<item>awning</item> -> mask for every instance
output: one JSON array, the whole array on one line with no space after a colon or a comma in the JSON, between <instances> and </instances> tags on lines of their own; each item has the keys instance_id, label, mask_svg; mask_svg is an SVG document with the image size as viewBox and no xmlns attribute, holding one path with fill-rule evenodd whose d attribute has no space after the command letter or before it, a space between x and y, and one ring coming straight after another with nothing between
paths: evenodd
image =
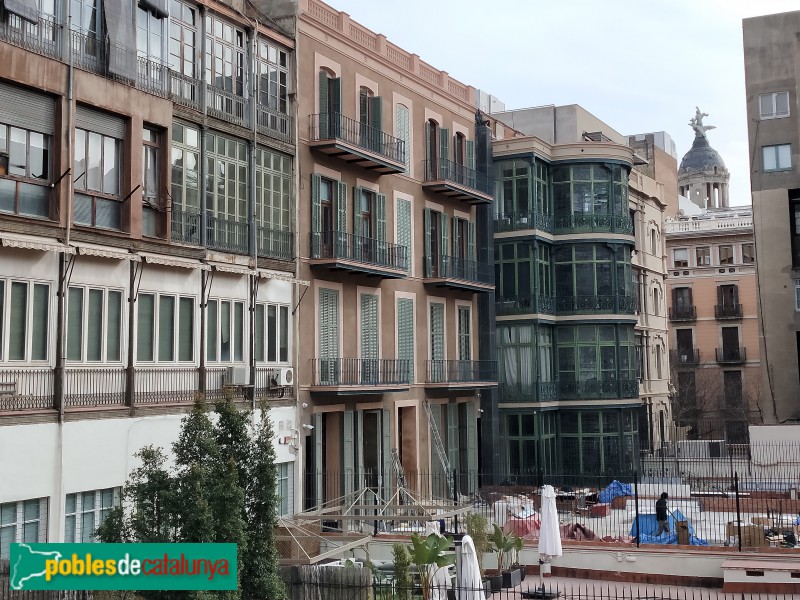
<instances>
[{"instance_id":1,"label":"awning","mask_svg":"<svg viewBox=\"0 0 800 600\"><path fill-rule=\"evenodd\" d=\"M69 254L74 254L74 249L62 243L54 238L33 236L29 235L0 232L0 246L7 247L44 251L61 252Z\"/></svg>"},{"instance_id":2,"label":"awning","mask_svg":"<svg viewBox=\"0 0 800 600\"><path fill-rule=\"evenodd\" d=\"M142 258L137 254L122 249L105 247L100 245L76 242L73 245L77 251L78 255L87 256L93 256L102 258L106 258L114 260L131 260L138 263Z\"/></svg>"},{"instance_id":3,"label":"awning","mask_svg":"<svg viewBox=\"0 0 800 600\"><path fill-rule=\"evenodd\" d=\"M271 279L279 281L284 281L300 285L310 286L310 281L297 279L289 274L261 269L259 269L259 277L262 278Z\"/></svg>"},{"instance_id":4,"label":"awning","mask_svg":"<svg viewBox=\"0 0 800 600\"><path fill-rule=\"evenodd\" d=\"M169 267L204 270L210 270L210 267L199 260L169 256L140 252L139 255L144 260L146 264L155 264Z\"/></svg>"},{"instance_id":5,"label":"awning","mask_svg":"<svg viewBox=\"0 0 800 600\"><path fill-rule=\"evenodd\" d=\"M206 265L215 271L243 275L249 275L255 273L252 269L246 266L226 263L211 262L207 262Z\"/></svg>"}]
</instances>

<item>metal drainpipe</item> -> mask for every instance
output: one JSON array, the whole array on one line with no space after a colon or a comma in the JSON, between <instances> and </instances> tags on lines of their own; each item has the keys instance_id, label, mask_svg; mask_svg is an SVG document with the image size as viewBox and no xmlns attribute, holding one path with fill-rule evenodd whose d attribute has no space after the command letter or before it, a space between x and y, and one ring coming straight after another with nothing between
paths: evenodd
<instances>
[{"instance_id":1,"label":"metal drainpipe","mask_svg":"<svg viewBox=\"0 0 800 600\"><path fill-rule=\"evenodd\" d=\"M249 303L250 320L249 327L250 391L251 408L255 410L256 396L255 390L256 376L255 340L255 320L258 284L258 227L256 217L257 202L255 180L255 172L257 145L257 104L258 100L257 89L258 76L256 70L256 63L258 36L258 19L253 23L249 73L251 78L249 111L252 130L252 142L248 158L249 162L248 182L250 206L250 217L249 236L255 273L250 276Z\"/></svg>"}]
</instances>

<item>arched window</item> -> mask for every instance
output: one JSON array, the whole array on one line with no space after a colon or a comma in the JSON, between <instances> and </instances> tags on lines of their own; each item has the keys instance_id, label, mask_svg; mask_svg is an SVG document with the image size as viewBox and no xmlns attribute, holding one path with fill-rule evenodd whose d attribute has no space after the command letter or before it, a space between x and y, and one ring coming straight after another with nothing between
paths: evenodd
<instances>
[{"instance_id":1,"label":"arched window","mask_svg":"<svg viewBox=\"0 0 800 600\"><path fill-rule=\"evenodd\" d=\"M426 173L427 180L435 180L439 178L440 139L442 131L435 120L429 119L426 123L426 152L427 156Z\"/></svg>"}]
</instances>

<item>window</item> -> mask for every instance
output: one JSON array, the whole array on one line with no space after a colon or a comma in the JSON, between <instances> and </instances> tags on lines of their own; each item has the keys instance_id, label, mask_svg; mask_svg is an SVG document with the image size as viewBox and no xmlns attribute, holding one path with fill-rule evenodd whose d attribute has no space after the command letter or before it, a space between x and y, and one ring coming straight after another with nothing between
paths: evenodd
<instances>
[{"instance_id":1,"label":"window","mask_svg":"<svg viewBox=\"0 0 800 600\"><path fill-rule=\"evenodd\" d=\"M750 243L746 244L742 244L741 248L742 256L742 263L751 264L755 262L754 244Z\"/></svg>"},{"instance_id":2,"label":"window","mask_svg":"<svg viewBox=\"0 0 800 600\"><path fill-rule=\"evenodd\" d=\"M733 245L722 245L718 247L719 259L719 264L722 265L729 264L733 264L734 260L733 251Z\"/></svg>"},{"instance_id":3,"label":"window","mask_svg":"<svg viewBox=\"0 0 800 600\"><path fill-rule=\"evenodd\" d=\"M556 293L558 300L559 310L569 311L582 310L610 310L615 308L615 296L632 297L632 273L630 261L631 254L629 246L617 246L589 243L561 246L556 247L554 253Z\"/></svg>"},{"instance_id":4,"label":"window","mask_svg":"<svg viewBox=\"0 0 800 600\"><path fill-rule=\"evenodd\" d=\"M65 505L65 543L83 543L98 542L94 533L107 517L112 508L119 505L119 488L106 489L67 494Z\"/></svg>"},{"instance_id":5,"label":"window","mask_svg":"<svg viewBox=\"0 0 800 600\"><path fill-rule=\"evenodd\" d=\"M410 378L409 381L414 381L414 303L412 299L408 298L401 298L397 300L397 353L398 359L408 361Z\"/></svg>"},{"instance_id":6,"label":"window","mask_svg":"<svg viewBox=\"0 0 800 600\"><path fill-rule=\"evenodd\" d=\"M10 543L41 543L47 541L47 513L48 507L46 498L41 498L0 504L0 560L10 560Z\"/></svg>"},{"instance_id":7,"label":"window","mask_svg":"<svg viewBox=\"0 0 800 600\"><path fill-rule=\"evenodd\" d=\"M293 512L293 507L290 499L293 495L292 477L293 463L278 463L277 468L276 493L281 502L278 508L278 516L286 516Z\"/></svg>"},{"instance_id":8,"label":"window","mask_svg":"<svg viewBox=\"0 0 800 600\"><path fill-rule=\"evenodd\" d=\"M430 352L432 361L443 361L445 358L444 321L444 304L440 303L430 303Z\"/></svg>"},{"instance_id":9,"label":"window","mask_svg":"<svg viewBox=\"0 0 800 600\"><path fill-rule=\"evenodd\" d=\"M159 209L164 205L161 201L159 168L160 162L159 158L160 134L153 129L143 128L143 137L142 170L143 179L142 183L143 215L142 231L144 235L154 237L159 235Z\"/></svg>"},{"instance_id":10,"label":"window","mask_svg":"<svg viewBox=\"0 0 800 600\"><path fill-rule=\"evenodd\" d=\"M763 119L771 119L775 118L788 117L790 113L789 102L789 95L788 91L783 91L764 94L759 95L759 103L760 117Z\"/></svg>"},{"instance_id":11,"label":"window","mask_svg":"<svg viewBox=\"0 0 800 600\"><path fill-rule=\"evenodd\" d=\"M187 243L200 244L200 193L199 189L200 155L199 130L174 121L172 128L172 175L171 200L172 240Z\"/></svg>"},{"instance_id":12,"label":"window","mask_svg":"<svg viewBox=\"0 0 800 600\"><path fill-rule=\"evenodd\" d=\"M651 229L650 234L651 250L651 254L655 256L660 256L660 252L658 252L658 235L656 229Z\"/></svg>"},{"instance_id":13,"label":"window","mask_svg":"<svg viewBox=\"0 0 800 600\"><path fill-rule=\"evenodd\" d=\"M50 179L50 136L40 133L0 123L0 211L48 218L50 210L50 189L47 183Z\"/></svg>"},{"instance_id":14,"label":"window","mask_svg":"<svg viewBox=\"0 0 800 600\"><path fill-rule=\"evenodd\" d=\"M796 268L800 267L800 199L792 197L791 193L797 191L790 191L790 198L789 202L790 208L791 246L792 250L792 266Z\"/></svg>"},{"instance_id":15,"label":"window","mask_svg":"<svg viewBox=\"0 0 800 600\"><path fill-rule=\"evenodd\" d=\"M226 300L213 299L208 302L207 317L207 360L211 362L243 362L244 310L244 303Z\"/></svg>"},{"instance_id":16,"label":"window","mask_svg":"<svg viewBox=\"0 0 800 600\"><path fill-rule=\"evenodd\" d=\"M359 356L362 360L361 371L361 381L365 383L376 383L378 379L377 359L379 359L379 346L378 296L362 292L359 296L360 314L359 322L360 340L360 351Z\"/></svg>"},{"instance_id":17,"label":"window","mask_svg":"<svg viewBox=\"0 0 800 600\"><path fill-rule=\"evenodd\" d=\"M248 170L247 145L241 141L210 133L206 135L207 143L207 175L206 206L208 214L208 243L210 247L228 251L247 254L248 250Z\"/></svg>"},{"instance_id":18,"label":"window","mask_svg":"<svg viewBox=\"0 0 800 600\"><path fill-rule=\"evenodd\" d=\"M289 350L288 341L289 323L289 307L285 305L263 304L259 303L256 307L255 320L255 357L257 362L288 362Z\"/></svg>"},{"instance_id":19,"label":"window","mask_svg":"<svg viewBox=\"0 0 800 600\"><path fill-rule=\"evenodd\" d=\"M255 199L257 251L258 255L288 260L294 256L291 234L292 220L291 196L292 166L290 157L258 146L255 153L255 175L256 185Z\"/></svg>"},{"instance_id":20,"label":"window","mask_svg":"<svg viewBox=\"0 0 800 600\"><path fill-rule=\"evenodd\" d=\"M459 342L458 351L458 357L460 361L471 361L471 316L471 312L469 307L465 306L458 306L458 338Z\"/></svg>"},{"instance_id":21,"label":"window","mask_svg":"<svg viewBox=\"0 0 800 600\"><path fill-rule=\"evenodd\" d=\"M179 0L171 0L169 59L171 70L193 79L197 77L195 65L195 51L197 31L197 9L189 4ZM176 86L173 79L172 92L192 100L199 100L194 93L195 88L192 83Z\"/></svg>"},{"instance_id":22,"label":"window","mask_svg":"<svg viewBox=\"0 0 800 600\"><path fill-rule=\"evenodd\" d=\"M24 281L0 280L0 359L15 361L44 361L48 359L49 311L49 285Z\"/></svg>"},{"instance_id":23,"label":"window","mask_svg":"<svg viewBox=\"0 0 800 600\"><path fill-rule=\"evenodd\" d=\"M700 247L696 248L696 264L698 267L711 265L711 258L710 247Z\"/></svg>"},{"instance_id":24,"label":"window","mask_svg":"<svg viewBox=\"0 0 800 600\"><path fill-rule=\"evenodd\" d=\"M557 227L559 227L558 218L570 219L568 227L582 227L595 221L599 226L603 221L584 218L588 215L629 215L628 196L628 170L620 166L612 166L583 164L572 166L560 166L552 168L554 206ZM573 221L574 217L580 217Z\"/></svg>"},{"instance_id":25,"label":"window","mask_svg":"<svg viewBox=\"0 0 800 600\"><path fill-rule=\"evenodd\" d=\"M190 362L194 360L194 312L195 300L191 297L179 297L168 295L158 295L147 293L139 293L137 301L137 361L152 362L173 362L177 360L183 362Z\"/></svg>"},{"instance_id":26,"label":"window","mask_svg":"<svg viewBox=\"0 0 800 600\"><path fill-rule=\"evenodd\" d=\"M618 393L617 380L632 381L635 377L634 355L635 351L633 326L616 325L582 325L580 326L559 326L556 330L558 357L559 378L563 383L562 392L567 395L575 395L582 387L587 394L616 397ZM584 386L577 386L576 383L588 384Z\"/></svg>"},{"instance_id":27,"label":"window","mask_svg":"<svg viewBox=\"0 0 800 600\"><path fill-rule=\"evenodd\" d=\"M403 156L403 161L406 165L405 170L405 175L410 175L411 155L411 143L410 112L408 108L399 103L396 107L396 137L403 142L404 153Z\"/></svg>"},{"instance_id":28,"label":"window","mask_svg":"<svg viewBox=\"0 0 800 600\"><path fill-rule=\"evenodd\" d=\"M413 260L412 219L412 208L411 201L399 197L396 201L396 241L398 245L405 249L405 254L407 258L408 272L412 271ZM397 252L403 252L399 248Z\"/></svg>"},{"instance_id":29,"label":"window","mask_svg":"<svg viewBox=\"0 0 800 600\"><path fill-rule=\"evenodd\" d=\"M678 268L683 267L688 267L688 250L684 248L682 249L673 249L673 261L674 267Z\"/></svg>"},{"instance_id":30,"label":"window","mask_svg":"<svg viewBox=\"0 0 800 600\"><path fill-rule=\"evenodd\" d=\"M795 310L799 312L800 312L800 279L795 279Z\"/></svg>"},{"instance_id":31,"label":"window","mask_svg":"<svg viewBox=\"0 0 800 600\"><path fill-rule=\"evenodd\" d=\"M288 59L286 51L259 37L258 42L258 55L257 59L259 104L282 114L288 114Z\"/></svg>"},{"instance_id":32,"label":"window","mask_svg":"<svg viewBox=\"0 0 800 600\"><path fill-rule=\"evenodd\" d=\"M137 8L136 22L137 30L137 52L139 57L156 62L159 67L163 57L164 19L158 16L152 11L145 8L140 4ZM144 76L148 82L154 77L160 88L162 84L158 67L152 69L140 64L139 73L140 77Z\"/></svg>"},{"instance_id":33,"label":"window","mask_svg":"<svg viewBox=\"0 0 800 600\"><path fill-rule=\"evenodd\" d=\"M779 145L765 146L762 149L762 154L763 168L764 172L787 170L792 169L792 153L790 144L783 144Z\"/></svg>"},{"instance_id":34,"label":"window","mask_svg":"<svg viewBox=\"0 0 800 600\"><path fill-rule=\"evenodd\" d=\"M71 361L100 362L119 362L121 358L121 346L122 292L118 291L70 286L68 293L67 322L67 359Z\"/></svg>"},{"instance_id":35,"label":"window","mask_svg":"<svg viewBox=\"0 0 800 600\"><path fill-rule=\"evenodd\" d=\"M639 382L643 381L645 370L644 363L645 357L645 353L643 350L643 335L637 332L634 336L635 355L636 363L636 377Z\"/></svg>"},{"instance_id":36,"label":"window","mask_svg":"<svg viewBox=\"0 0 800 600\"><path fill-rule=\"evenodd\" d=\"M206 83L213 87L238 96L244 96L245 76L245 65L246 47L244 31L235 27L212 14L207 14L206 19ZM214 96L214 109L223 110L222 104L226 99L221 96Z\"/></svg>"},{"instance_id":37,"label":"window","mask_svg":"<svg viewBox=\"0 0 800 600\"><path fill-rule=\"evenodd\" d=\"M37 52L44 51L43 53L50 56L59 56L57 45L59 28L57 5L55 0L34 0L30 5L29 9L38 13L38 20L32 22L10 11L7 4L4 16L0 16L0 22L4 21L4 25L8 30L5 35L16 40L25 40L26 45L32 43Z\"/></svg>"},{"instance_id":38,"label":"window","mask_svg":"<svg viewBox=\"0 0 800 600\"><path fill-rule=\"evenodd\" d=\"M97 66L96 62L102 54L102 44L100 40L104 39L104 27L105 17L101 0L72 0L70 9L72 28L77 32L73 35L72 44L72 49L76 55L76 60L85 63L91 67Z\"/></svg>"},{"instance_id":39,"label":"window","mask_svg":"<svg viewBox=\"0 0 800 600\"><path fill-rule=\"evenodd\" d=\"M117 139L97 133L75 128L75 156L73 173L75 177L74 220L78 224L115 229L121 229L121 203L117 201L120 193L121 153L121 143Z\"/></svg>"}]
</instances>

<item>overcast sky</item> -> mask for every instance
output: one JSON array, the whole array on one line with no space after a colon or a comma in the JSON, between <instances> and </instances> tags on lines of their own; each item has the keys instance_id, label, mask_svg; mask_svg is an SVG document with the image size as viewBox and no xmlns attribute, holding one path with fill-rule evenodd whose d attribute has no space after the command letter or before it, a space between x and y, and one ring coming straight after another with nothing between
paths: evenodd
<instances>
[{"instance_id":1,"label":"overcast sky","mask_svg":"<svg viewBox=\"0 0 800 600\"><path fill-rule=\"evenodd\" d=\"M744 91L741 18L800 9L797 0L566 0L546 2L542 0L394 0L326 0L330 5L349 14L351 18L461 81L497 96L509 109L552 104L579 104L623 134L665 131L675 140L679 162L691 145L694 135L688 124L697 105L708 114L704 124L718 127L708 133L711 144L721 155L731 173L731 205L750 204L747 132Z\"/></svg>"}]
</instances>

